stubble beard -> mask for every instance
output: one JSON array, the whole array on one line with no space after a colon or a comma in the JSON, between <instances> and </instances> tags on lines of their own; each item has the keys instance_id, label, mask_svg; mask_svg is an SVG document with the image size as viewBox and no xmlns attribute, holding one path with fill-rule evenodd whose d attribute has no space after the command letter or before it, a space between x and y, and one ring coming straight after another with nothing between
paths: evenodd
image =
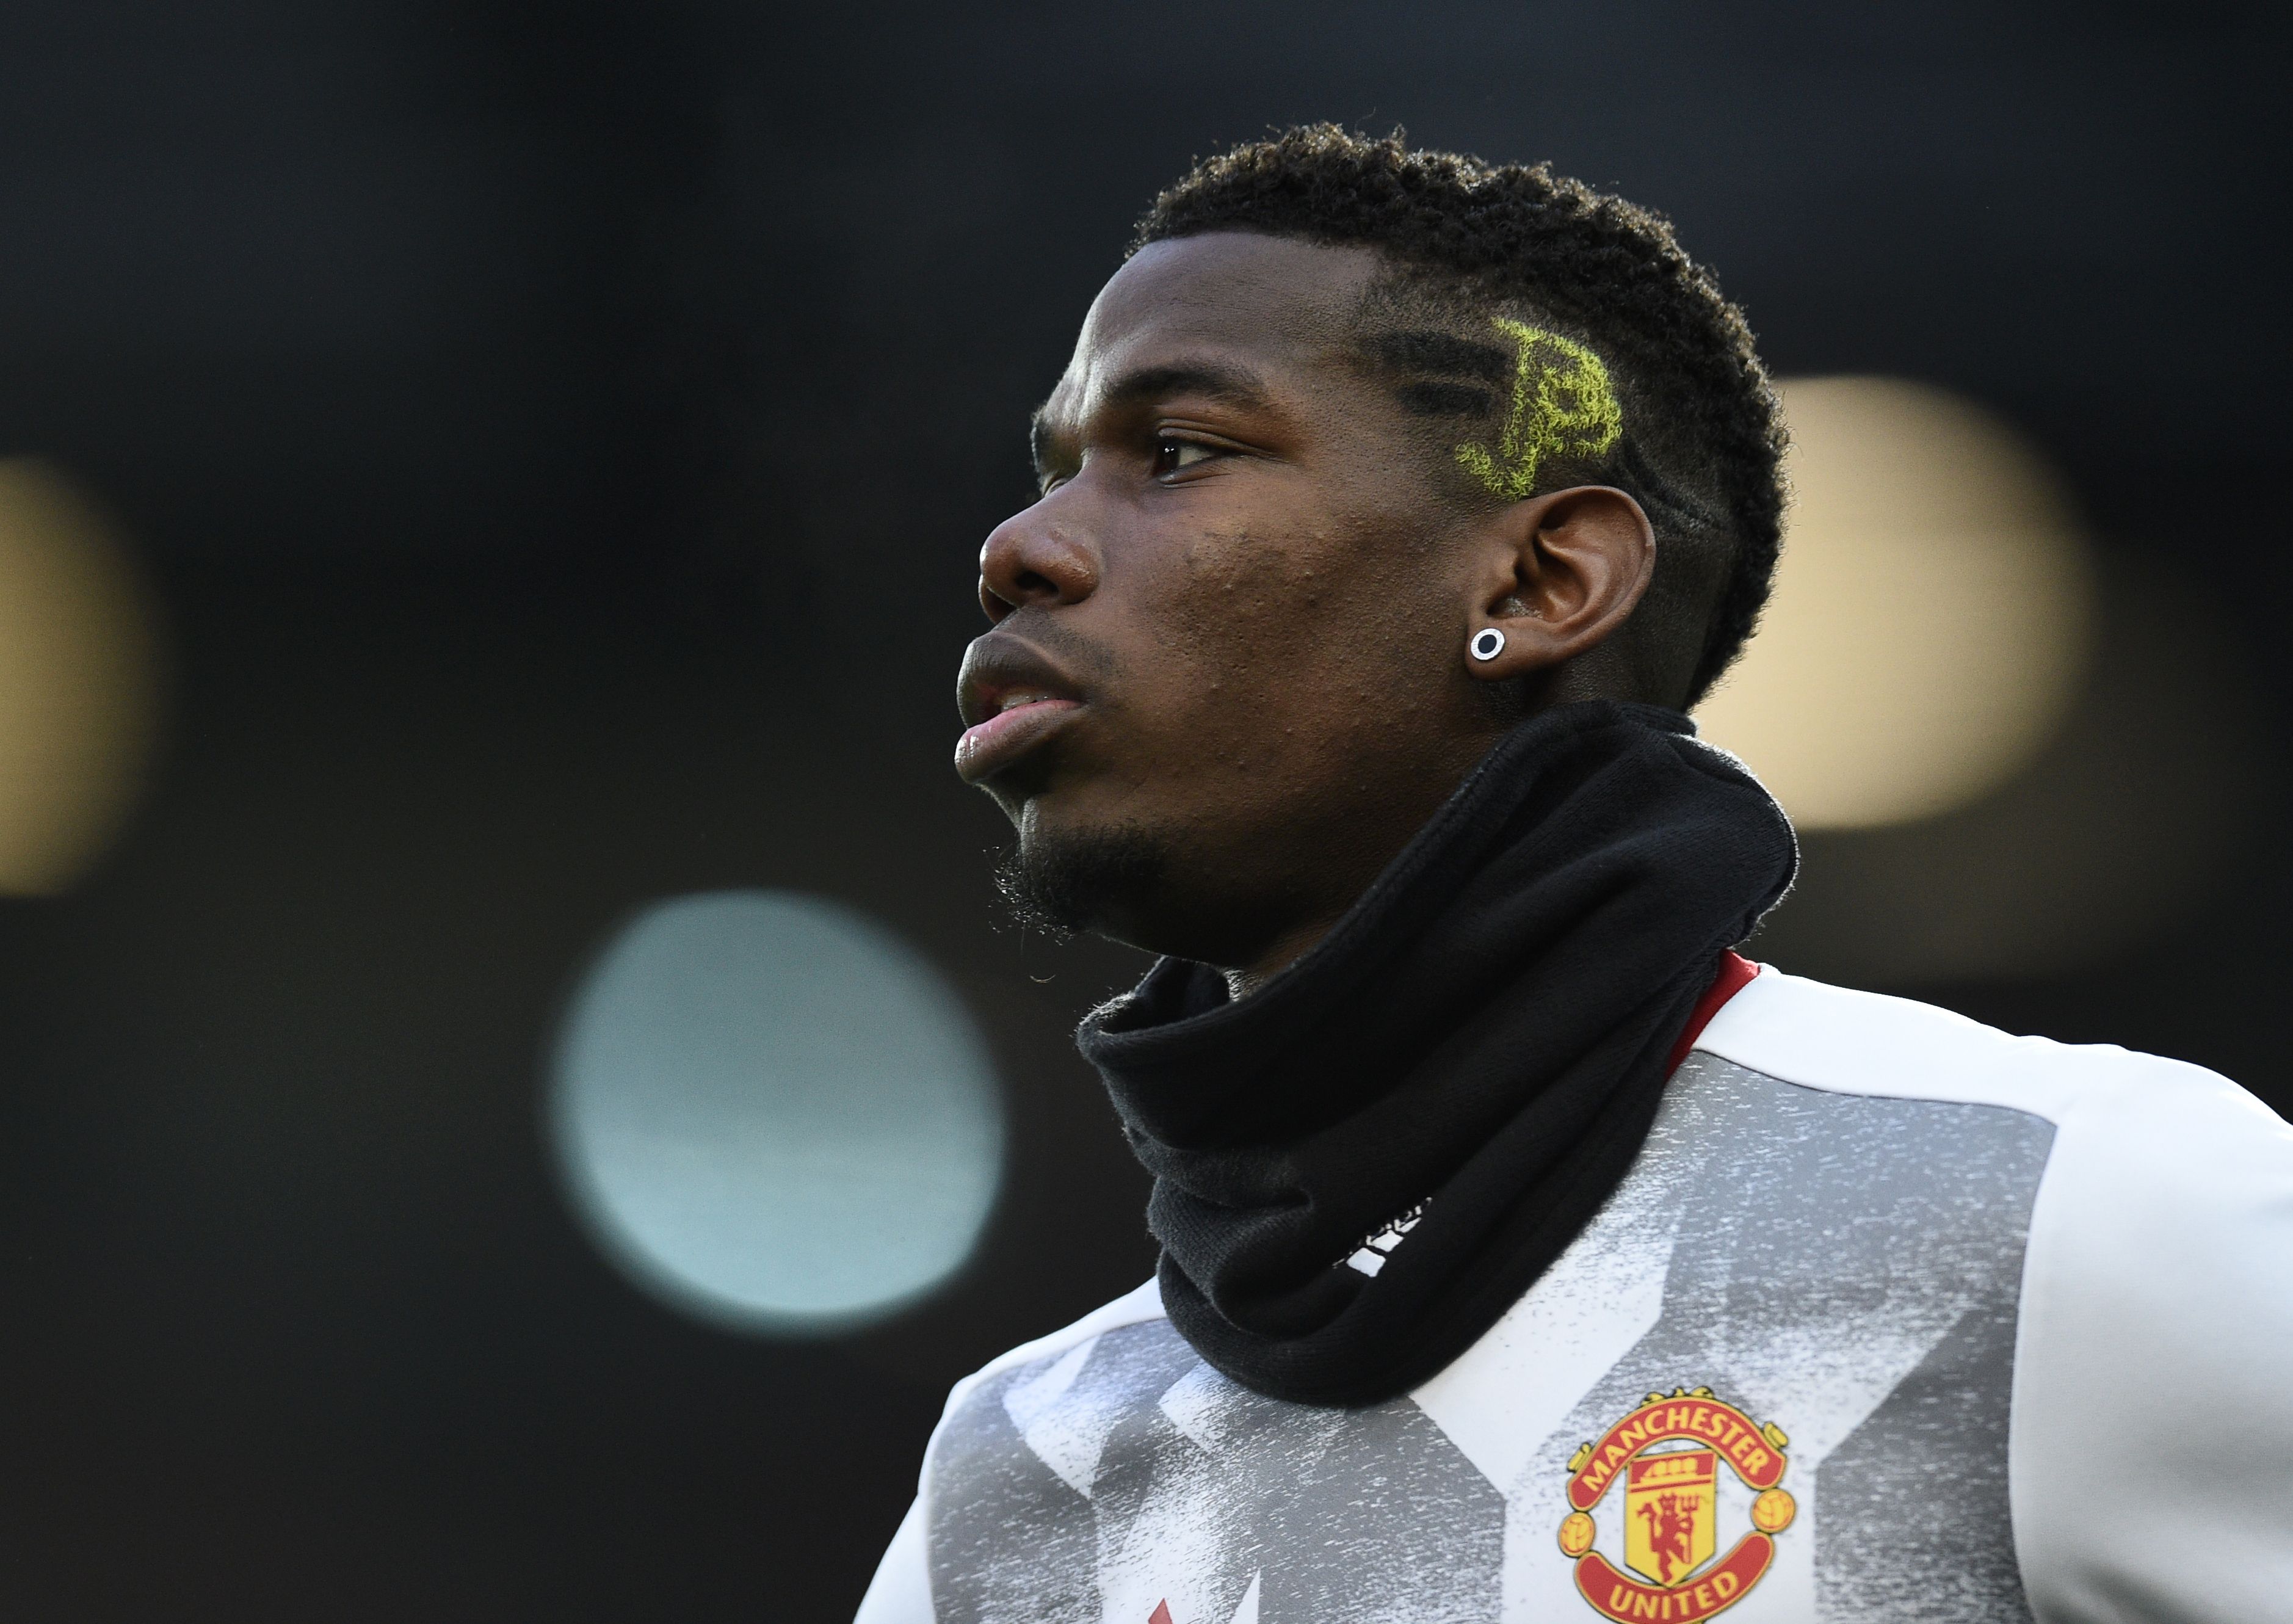
<instances>
[{"instance_id":1,"label":"stubble beard","mask_svg":"<svg viewBox=\"0 0 2293 1624\"><path fill-rule=\"evenodd\" d=\"M1167 843L1143 827L1125 825L1052 837L1024 834L998 864L994 879L1009 915L1020 928L1040 930L1062 939L1105 929L1111 919L1132 913L1158 886L1171 859Z\"/></svg>"}]
</instances>

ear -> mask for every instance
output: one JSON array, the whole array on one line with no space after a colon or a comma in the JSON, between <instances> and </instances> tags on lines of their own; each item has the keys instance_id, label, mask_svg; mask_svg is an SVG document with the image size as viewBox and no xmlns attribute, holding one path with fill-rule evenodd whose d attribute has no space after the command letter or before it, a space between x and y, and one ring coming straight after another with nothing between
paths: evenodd
<instances>
[{"instance_id":1,"label":"ear","mask_svg":"<svg viewBox=\"0 0 2293 1624\"><path fill-rule=\"evenodd\" d=\"M1493 682L1551 670L1600 646L1616 632L1641 602L1653 575L1655 548L1652 526L1636 499L1615 487L1583 485L1512 504L1487 533L1486 558L1461 643L1470 644L1490 628L1503 634L1503 647L1490 658L1478 657L1489 638L1476 646L1465 662L1474 676Z\"/></svg>"}]
</instances>

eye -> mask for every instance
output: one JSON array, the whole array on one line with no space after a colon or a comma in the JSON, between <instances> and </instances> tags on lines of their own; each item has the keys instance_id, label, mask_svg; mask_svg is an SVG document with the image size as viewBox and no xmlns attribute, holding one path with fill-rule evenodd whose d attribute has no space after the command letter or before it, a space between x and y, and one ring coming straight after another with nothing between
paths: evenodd
<instances>
[{"instance_id":1,"label":"eye","mask_svg":"<svg viewBox=\"0 0 2293 1624\"><path fill-rule=\"evenodd\" d=\"M1224 453L1218 448L1194 441L1166 437L1156 442L1154 472L1158 476L1174 474L1199 465Z\"/></svg>"}]
</instances>

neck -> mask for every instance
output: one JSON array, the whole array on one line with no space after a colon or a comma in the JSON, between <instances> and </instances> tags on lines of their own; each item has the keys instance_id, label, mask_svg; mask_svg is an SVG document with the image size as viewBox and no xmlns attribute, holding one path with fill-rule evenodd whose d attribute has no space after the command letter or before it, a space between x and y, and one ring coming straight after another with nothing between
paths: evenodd
<instances>
[{"instance_id":1,"label":"neck","mask_svg":"<svg viewBox=\"0 0 2293 1624\"><path fill-rule=\"evenodd\" d=\"M1276 937L1265 954L1246 966L1220 968L1231 997L1238 1001L1259 990L1318 944L1331 931L1344 911L1341 911L1297 927Z\"/></svg>"},{"instance_id":2,"label":"neck","mask_svg":"<svg viewBox=\"0 0 2293 1624\"><path fill-rule=\"evenodd\" d=\"M1236 1001L1257 992L1317 946L1342 920L1373 883L1505 735L1502 731L1462 732L1406 773L1395 773L1371 806L1335 808L1287 834L1270 853L1262 851L1234 871L1266 876L1284 856L1292 865L1280 884L1261 889L1250 930L1233 929L1248 914L1239 910L1225 933L1233 958L1211 957ZM1246 894L1238 884L1222 887L1224 897L1236 903Z\"/></svg>"},{"instance_id":3,"label":"neck","mask_svg":"<svg viewBox=\"0 0 2293 1624\"><path fill-rule=\"evenodd\" d=\"M1627 697L1626 688L1616 678L1617 652L1605 646L1531 680L1526 696L1475 690L1492 708L1479 727L1462 730L1421 777L1396 782L1380 800L1388 808L1411 808L1411 814L1379 826L1350 818L1331 844L1329 859L1317 872L1321 905L1307 908L1302 922L1277 929L1263 939L1268 946L1243 964L1218 966L1233 999L1239 1001L1260 990L1325 938L1375 877L1475 768L1516 727L1544 711L1577 702Z\"/></svg>"}]
</instances>

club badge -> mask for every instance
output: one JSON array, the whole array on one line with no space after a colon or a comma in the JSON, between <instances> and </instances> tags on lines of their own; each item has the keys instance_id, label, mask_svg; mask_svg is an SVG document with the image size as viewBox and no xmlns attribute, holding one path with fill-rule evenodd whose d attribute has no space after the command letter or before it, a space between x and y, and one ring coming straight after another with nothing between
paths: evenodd
<instances>
[{"instance_id":1,"label":"club badge","mask_svg":"<svg viewBox=\"0 0 2293 1624\"><path fill-rule=\"evenodd\" d=\"M1793 1496L1778 1486L1787 1466L1787 1436L1773 1424L1757 1424L1738 1408L1715 1399L1709 1387L1652 1393L1596 1441L1583 1445L1568 1462L1569 1510L1557 1531L1560 1548L1576 1562L1576 1587L1594 1610L1621 1624L1692 1624L1719 1613L1750 1593L1775 1556L1774 1537L1789 1525L1796 1512ZM1724 1466L1752 1492L1750 1527L1720 1555L1720 1472ZM1593 1547L1600 1531L1592 1513L1621 1482L1622 1570Z\"/></svg>"}]
</instances>

